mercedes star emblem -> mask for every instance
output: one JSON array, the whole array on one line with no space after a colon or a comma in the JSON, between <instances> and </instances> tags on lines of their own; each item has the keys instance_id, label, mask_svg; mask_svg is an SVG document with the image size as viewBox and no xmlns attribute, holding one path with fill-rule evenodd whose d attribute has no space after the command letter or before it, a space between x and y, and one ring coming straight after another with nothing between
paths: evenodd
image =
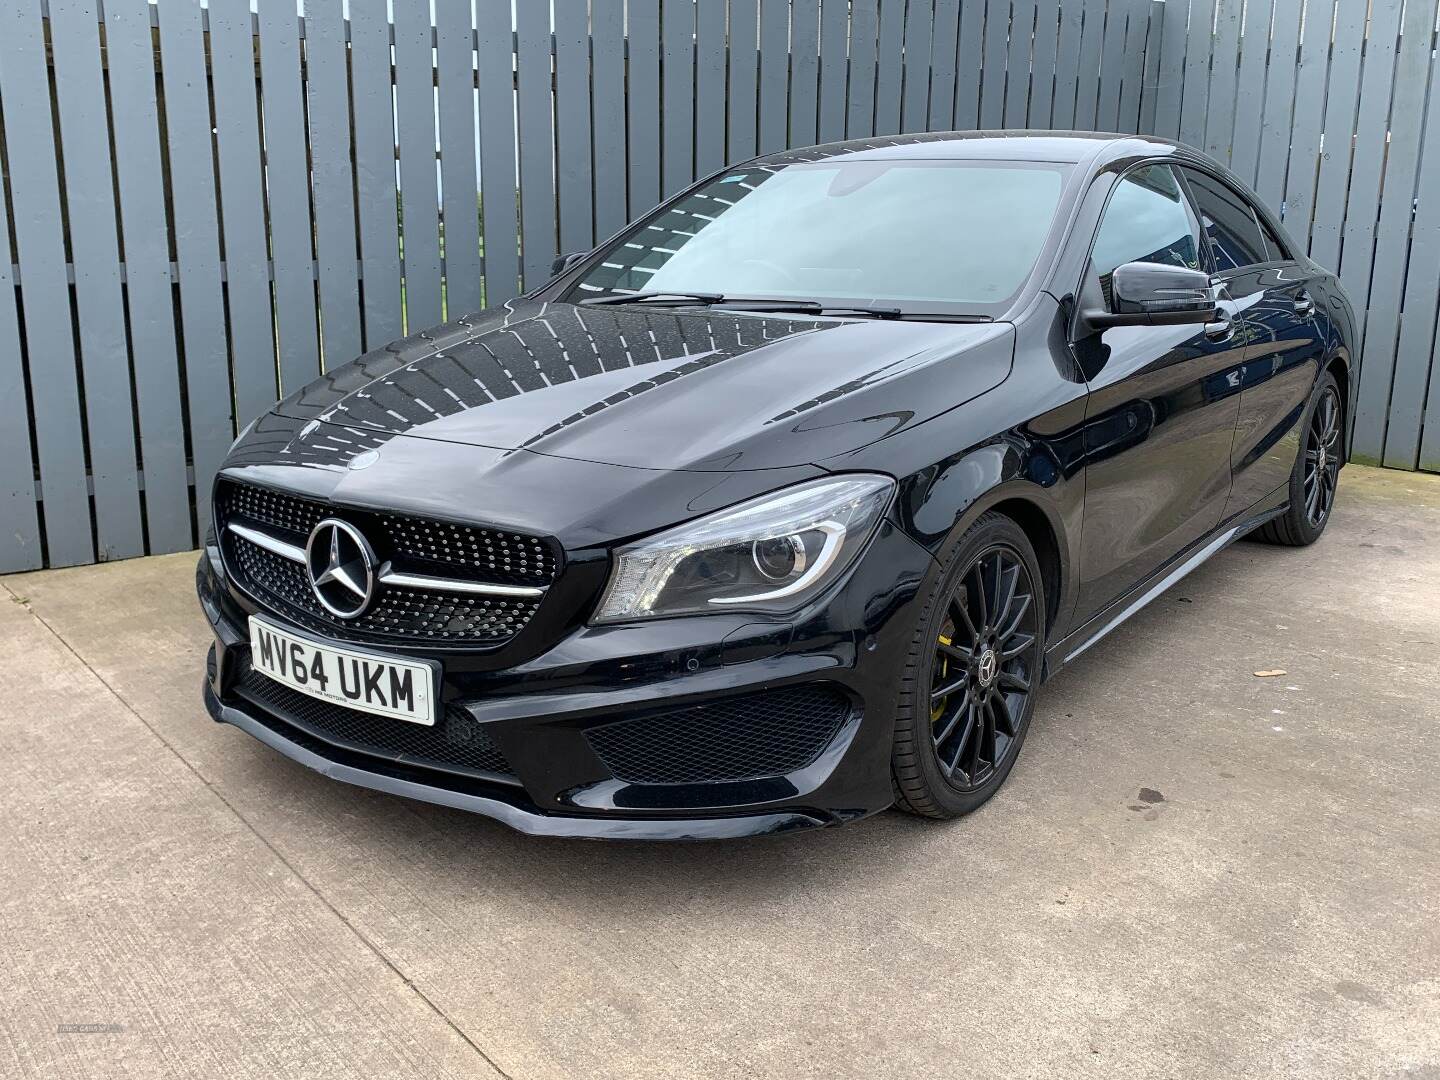
<instances>
[{"instance_id":1,"label":"mercedes star emblem","mask_svg":"<svg viewBox=\"0 0 1440 1080\"><path fill-rule=\"evenodd\" d=\"M343 619L353 619L364 613L372 598L375 581L375 555L362 534L347 522L334 518L325 518L312 529L306 547L306 563L312 591L325 610Z\"/></svg>"}]
</instances>

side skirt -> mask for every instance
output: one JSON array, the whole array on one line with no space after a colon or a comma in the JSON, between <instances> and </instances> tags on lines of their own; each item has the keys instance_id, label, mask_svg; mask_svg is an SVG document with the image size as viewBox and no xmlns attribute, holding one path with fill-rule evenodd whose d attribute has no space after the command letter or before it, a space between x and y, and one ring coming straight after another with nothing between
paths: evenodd
<instances>
[{"instance_id":1,"label":"side skirt","mask_svg":"<svg viewBox=\"0 0 1440 1080\"><path fill-rule=\"evenodd\" d=\"M1114 602L1077 630L1047 649L1045 664L1045 678L1053 676L1175 584L1224 548L1288 509L1288 502L1240 520L1223 524L1214 532L1197 542L1129 593Z\"/></svg>"}]
</instances>

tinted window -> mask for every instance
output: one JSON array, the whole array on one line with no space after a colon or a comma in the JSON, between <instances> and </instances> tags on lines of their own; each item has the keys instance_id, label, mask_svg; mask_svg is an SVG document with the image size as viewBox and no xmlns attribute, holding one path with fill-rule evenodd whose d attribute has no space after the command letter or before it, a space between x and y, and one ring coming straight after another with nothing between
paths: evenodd
<instances>
[{"instance_id":1,"label":"tinted window","mask_svg":"<svg viewBox=\"0 0 1440 1080\"><path fill-rule=\"evenodd\" d=\"M1111 195L1096 236L1092 259L1108 304L1111 276L1117 267L1127 262L1146 261L1196 269L1200 268L1198 229L1174 172L1168 166L1154 165L1132 170L1122 178Z\"/></svg>"},{"instance_id":2,"label":"tinted window","mask_svg":"<svg viewBox=\"0 0 1440 1080\"><path fill-rule=\"evenodd\" d=\"M1269 226L1263 217L1257 213L1256 217L1260 225L1264 239L1267 253L1268 261L1284 261L1292 258L1286 245Z\"/></svg>"},{"instance_id":3,"label":"tinted window","mask_svg":"<svg viewBox=\"0 0 1440 1080\"><path fill-rule=\"evenodd\" d=\"M1185 169L1185 175L1193 190L1204 227L1209 239L1217 274L1237 268L1267 261L1266 248L1254 213L1242 197L1220 181L1198 171Z\"/></svg>"},{"instance_id":4,"label":"tinted window","mask_svg":"<svg viewBox=\"0 0 1440 1080\"><path fill-rule=\"evenodd\" d=\"M735 169L672 203L629 231L579 283L572 297L624 292L677 291L857 302L875 300L910 302L913 311L939 303L973 307L1004 302L1023 285L1045 241L1059 200L1065 165L918 160L914 161L826 162Z\"/></svg>"}]
</instances>

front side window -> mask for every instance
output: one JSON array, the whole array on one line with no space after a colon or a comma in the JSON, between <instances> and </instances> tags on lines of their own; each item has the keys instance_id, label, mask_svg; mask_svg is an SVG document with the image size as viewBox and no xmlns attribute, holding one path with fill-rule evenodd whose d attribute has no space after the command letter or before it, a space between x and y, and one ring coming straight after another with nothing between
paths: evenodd
<instances>
[{"instance_id":1,"label":"front side window","mask_svg":"<svg viewBox=\"0 0 1440 1080\"><path fill-rule=\"evenodd\" d=\"M1134 169L1124 175L1112 193L1098 229L1091 260L1109 308L1111 300L1111 279L1116 268L1128 262L1142 261L1195 269L1201 269L1198 228L1175 173L1168 165L1150 165Z\"/></svg>"},{"instance_id":2,"label":"front side window","mask_svg":"<svg viewBox=\"0 0 1440 1080\"><path fill-rule=\"evenodd\" d=\"M724 174L666 206L622 236L567 294L572 301L605 294L673 292L815 300L830 304L888 302L914 311L937 306L987 311L1016 295L1029 275L1051 229L1067 166L1049 163L930 160L838 161L743 167Z\"/></svg>"},{"instance_id":3,"label":"front side window","mask_svg":"<svg viewBox=\"0 0 1440 1080\"><path fill-rule=\"evenodd\" d=\"M1205 173L1186 168L1185 174L1194 194L1215 261L1215 272L1222 274L1235 269L1267 261L1266 247L1255 214L1244 198L1220 181Z\"/></svg>"},{"instance_id":4,"label":"front side window","mask_svg":"<svg viewBox=\"0 0 1440 1080\"><path fill-rule=\"evenodd\" d=\"M1269 261L1289 261L1292 257L1285 243L1278 236L1261 215L1257 214L1256 216L1261 228Z\"/></svg>"}]
</instances>

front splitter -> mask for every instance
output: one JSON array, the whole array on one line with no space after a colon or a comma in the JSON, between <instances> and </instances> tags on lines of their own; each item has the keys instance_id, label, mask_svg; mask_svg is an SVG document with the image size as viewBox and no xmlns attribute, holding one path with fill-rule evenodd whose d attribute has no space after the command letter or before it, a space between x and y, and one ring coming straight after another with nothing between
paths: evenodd
<instances>
[{"instance_id":1,"label":"front splitter","mask_svg":"<svg viewBox=\"0 0 1440 1080\"><path fill-rule=\"evenodd\" d=\"M835 821L794 811L720 817L673 819L597 818L543 814L504 801L373 772L328 759L284 737L237 708L222 704L207 681L204 687L204 702L212 719L235 726L294 761L329 778L357 786L482 815L529 835L586 839L653 841L725 839L767 835L832 825Z\"/></svg>"}]
</instances>

